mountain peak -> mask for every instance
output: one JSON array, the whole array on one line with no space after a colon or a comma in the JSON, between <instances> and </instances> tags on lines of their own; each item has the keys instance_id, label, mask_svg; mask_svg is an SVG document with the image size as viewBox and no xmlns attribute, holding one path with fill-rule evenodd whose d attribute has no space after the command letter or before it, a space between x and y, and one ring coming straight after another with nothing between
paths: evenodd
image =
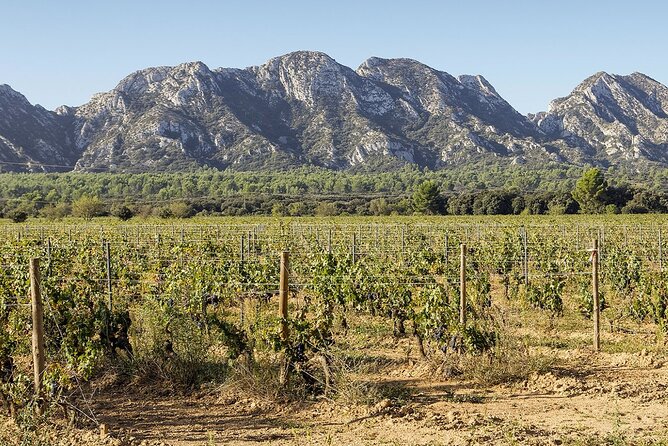
<instances>
[{"instance_id":1,"label":"mountain peak","mask_svg":"<svg viewBox=\"0 0 668 446\"><path fill-rule=\"evenodd\" d=\"M297 63L308 64L306 63L325 64L338 64L331 56L323 52L306 50L299 50L269 59L264 65L275 63L293 64Z\"/></svg>"},{"instance_id":2,"label":"mountain peak","mask_svg":"<svg viewBox=\"0 0 668 446\"><path fill-rule=\"evenodd\" d=\"M400 58L383 58L374 56L365 60L361 65L364 66L374 66L386 64L405 65L416 65L429 68L427 65L417 60L410 58L398 57Z\"/></svg>"},{"instance_id":3,"label":"mountain peak","mask_svg":"<svg viewBox=\"0 0 668 446\"><path fill-rule=\"evenodd\" d=\"M267 60L263 65L241 69L219 68L212 71L201 61L144 69L126 76L113 90L94 96L88 103L76 108L63 107L51 112L33 105L7 85L0 85L0 159L76 166L81 170L103 168L112 171L152 171L191 169L203 166L218 168L253 169L315 165L335 169L375 166L389 168L412 163L435 170L449 165L493 159L524 159L531 162L611 163L639 159L668 164L668 88L639 72L624 76L598 72L587 78L566 97L554 101L549 111L526 118L505 101L483 75L452 76L413 59L370 57L354 71L319 51L297 51Z\"/></svg>"},{"instance_id":4,"label":"mountain peak","mask_svg":"<svg viewBox=\"0 0 668 446\"><path fill-rule=\"evenodd\" d=\"M280 96L294 99L309 105L315 104L320 96L335 97L343 93L346 77L353 73L350 69L338 63L326 53L311 51L297 51L270 59L262 65L248 68L249 72L253 75L262 89L268 91L271 96Z\"/></svg>"},{"instance_id":5,"label":"mountain peak","mask_svg":"<svg viewBox=\"0 0 668 446\"><path fill-rule=\"evenodd\" d=\"M461 84L467 87L481 92L488 96L500 97L494 87L481 75L461 75L457 77Z\"/></svg>"},{"instance_id":6,"label":"mountain peak","mask_svg":"<svg viewBox=\"0 0 668 446\"><path fill-rule=\"evenodd\" d=\"M27 102L27 99L20 93L16 91L10 86L6 84L0 84L0 95L1 95L8 98L16 100L22 100Z\"/></svg>"},{"instance_id":7,"label":"mountain peak","mask_svg":"<svg viewBox=\"0 0 668 446\"><path fill-rule=\"evenodd\" d=\"M167 75L172 68L165 66L142 69L132 73L121 80L114 90L128 94L140 94L145 92L149 85L155 83L162 81Z\"/></svg>"},{"instance_id":8,"label":"mountain peak","mask_svg":"<svg viewBox=\"0 0 668 446\"><path fill-rule=\"evenodd\" d=\"M438 73L439 71L423 63L411 58L389 58L371 57L364 61L356 70L358 74L369 77L374 77L374 72L393 70L407 70Z\"/></svg>"},{"instance_id":9,"label":"mountain peak","mask_svg":"<svg viewBox=\"0 0 668 446\"><path fill-rule=\"evenodd\" d=\"M629 75L625 77L628 81L640 87L640 88L653 90L654 89L662 89L666 87L656 80L649 76L640 72L634 72Z\"/></svg>"},{"instance_id":10,"label":"mountain peak","mask_svg":"<svg viewBox=\"0 0 668 446\"><path fill-rule=\"evenodd\" d=\"M641 72L635 71L629 75L629 77L633 77L642 78L653 81L655 81L654 79L647 75Z\"/></svg>"},{"instance_id":11,"label":"mountain peak","mask_svg":"<svg viewBox=\"0 0 668 446\"><path fill-rule=\"evenodd\" d=\"M8 85L0 85L0 159L16 163L16 166L0 166L0 170L24 169L28 171L42 170L41 163L50 164L70 165L74 154L67 138L67 129L59 116L39 105L33 105L20 93L14 90Z\"/></svg>"},{"instance_id":12,"label":"mountain peak","mask_svg":"<svg viewBox=\"0 0 668 446\"><path fill-rule=\"evenodd\" d=\"M177 65L172 71L172 73L183 73L188 75L199 76L208 76L212 73L210 69L207 65L200 61L191 61L193 62L188 62Z\"/></svg>"},{"instance_id":13,"label":"mountain peak","mask_svg":"<svg viewBox=\"0 0 668 446\"><path fill-rule=\"evenodd\" d=\"M361 63L359 67L372 67L377 66L387 61L387 59L379 57L373 56L366 59L366 60Z\"/></svg>"},{"instance_id":14,"label":"mountain peak","mask_svg":"<svg viewBox=\"0 0 668 446\"><path fill-rule=\"evenodd\" d=\"M588 77L586 79L576 86L573 92L579 92L587 90L591 88L595 85L609 84L616 81L616 76L608 73L604 71L599 71Z\"/></svg>"},{"instance_id":15,"label":"mountain peak","mask_svg":"<svg viewBox=\"0 0 668 446\"><path fill-rule=\"evenodd\" d=\"M598 72L586 79L574 89L569 96L552 101L547 114L542 114L534 120L543 131L566 138L570 144L582 147L584 152L607 160L628 161L641 159L668 163L668 115L665 111L668 107L668 88L641 73L636 72L625 76L602 72Z\"/></svg>"},{"instance_id":16,"label":"mountain peak","mask_svg":"<svg viewBox=\"0 0 668 446\"><path fill-rule=\"evenodd\" d=\"M622 75L609 73L605 71L600 71L585 79L579 86L587 85L600 80L607 82L619 82L620 79L636 79L648 81L653 82L657 82L656 80L645 74L639 71L635 71L627 75Z\"/></svg>"},{"instance_id":17,"label":"mountain peak","mask_svg":"<svg viewBox=\"0 0 668 446\"><path fill-rule=\"evenodd\" d=\"M342 65L338 64L335 60L325 53L314 51L296 51L284 55L272 58L260 66L250 67L248 70L255 73L262 79L270 79L280 75L292 78L311 78L317 76L321 73L337 73L347 69Z\"/></svg>"},{"instance_id":18,"label":"mountain peak","mask_svg":"<svg viewBox=\"0 0 668 446\"><path fill-rule=\"evenodd\" d=\"M134 72L119 83L114 91L129 97L134 97L144 94L149 91L167 89L172 92L170 100L180 104L188 100L203 89L212 91L216 90L214 74L207 65L199 61L183 63L175 66L164 66L148 68Z\"/></svg>"}]
</instances>

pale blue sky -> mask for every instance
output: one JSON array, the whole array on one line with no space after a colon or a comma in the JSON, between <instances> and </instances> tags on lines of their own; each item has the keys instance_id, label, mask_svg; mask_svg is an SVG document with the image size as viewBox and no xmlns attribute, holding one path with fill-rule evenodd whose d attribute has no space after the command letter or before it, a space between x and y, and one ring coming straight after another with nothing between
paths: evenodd
<instances>
[{"instance_id":1,"label":"pale blue sky","mask_svg":"<svg viewBox=\"0 0 668 446\"><path fill-rule=\"evenodd\" d=\"M567 94L583 79L599 70L623 74L639 71L668 84L668 60L666 56L668 5L659 1L516 0L404 1L337 0L332 2L275 0L216 1L210 0L164 1L0 0L0 84L6 83L27 96L30 101L52 109L61 104L78 105L87 101L93 93L110 90L125 76L141 68L200 60L212 68L257 65L272 57L301 49L324 51L341 63L355 68L368 57L410 57L452 74L483 74L511 104L523 113L545 110L550 100Z\"/></svg>"}]
</instances>

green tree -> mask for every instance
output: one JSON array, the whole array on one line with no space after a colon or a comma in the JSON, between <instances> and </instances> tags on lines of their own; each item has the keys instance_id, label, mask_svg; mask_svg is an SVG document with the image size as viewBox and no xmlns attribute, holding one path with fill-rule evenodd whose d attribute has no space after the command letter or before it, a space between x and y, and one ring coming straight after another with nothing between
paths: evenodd
<instances>
[{"instance_id":1,"label":"green tree","mask_svg":"<svg viewBox=\"0 0 668 446\"><path fill-rule=\"evenodd\" d=\"M441 206L441 198L438 186L434 181L426 181L417 186L412 197L413 201L413 207L415 211L424 214L438 214Z\"/></svg>"},{"instance_id":2,"label":"green tree","mask_svg":"<svg viewBox=\"0 0 668 446\"><path fill-rule=\"evenodd\" d=\"M518 215L522 213L523 210L524 212L525 206L525 200L523 196L518 196L512 200L512 204L513 214Z\"/></svg>"},{"instance_id":3,"label":"green tree","mask_svg":"<svg viewBox=\"0 0 668 446\"><path fill-rule=\"evenodd\" d=\"M448 213L452 215L469 215L473 213L473 204L476 197L472 194L466 193L461 193L458 195L454 195L449 198L448 203Z\"/></svg>"},{"instance_id":4,"label":"green tree","mask_svg":"<svg viewBox=\"0 0 668 446\"><path fill-rule=\"evenodd\" d=\"M369 212L374 215L389 215L390 211L390 208L385 198L374 198L369 203Z\"/></svg>"},{"instance_id":5,"label":"green tree","mask_svg":"<svg viewBox=\"0 0 668 446\"><path fill-rule=\"evenodd\" d=\"M21 223L26 221L28 217L28 213L20 209L14 209L8 213L7 216L9 218L15 223Z\"/></svg>"},{"instance_id":6,"label":"green tree","mask_svg":"<svg viewBox=\"0 0 668 446\"><path fill-rule=\"evenodd\" d=\"M338 208L335 203L325 202L321 202L316 206L315 211L315 216L334 216L339 214L340 212Z\"/></svg>"},{"instance_id":7,"label":"green tree","mask_svg":"<svg viewBox=\"0 0 668 446\"><path fill-rule=\"evenodd\" d=\"M306 205L302 202L293 202L288 205L288 214L291 216L301 216L305 215L306 211Z\"/></svg>"},{"instance_id":8,"label":"green tree","mask_svg":"<svg viewBox=\"0 0 668 446\"><path fill-rule=\"evenodd\" d=\"M601 213L605 204L604 198L607 187L607 182L602 171L597 168L591 168L583 173L582 177L578 180L572 193L573 198L579 203L581 212L586 213Z\"/></svg>"},{"instance_id":9,"label":"green tree","mask_svg":"<svg viewBox=\"0 0 668 446\"><path fill-rule=\"evenodd\" d=\"M94 217L101 215L104 208L103 202L97 197L87 196L83 196L72 203L71 210L72 216L84 218L86 220L90 220Z\"/></svg>"},{"instance_id":10,"label":"green tree","mask_svg":"<svg viewBox=\"0 0 668 446\"><path fill-rule=\"evenodd\" d=\"M66 203L59 203L55 205L51 204L45 207L40 210L40 214L44 217L50 220L58 220L67 217L71 212L70 206Z\"/></svg>"},{"instance_id":11,"label":"green tree","mask_svg":"<svg viewBox=\"0 0 668 446\"><path fill-rule=\"evenodd\" d=\"M154 209L153 210L152 214L161 218L165 219L169 219L174 217L172 213L171 209L169 205L165 205Z\"/></svg>"},{"instance_id":12,"label":"green tree","mask_svg":"<svg viewBox=\"0 0 668 446\"><path fill-rule=\"evenodd\" d=\"M111 207L110 213L122 221L126 221L133 217L135 213L126 205L122 204L118 204Z\"/></svg>"},{"instance_id":13,"label":"green tree","mask_svg":"<svg viewBox=\"0 0 668 446\"><path fill-rule=\"evenodd\" d=\"M578 203L575 201L570 193L565 192L556 194L549 200L548 205L548 213L553 215L572 214L577 213L578 209Z\"/></svg>"},{"instance_id":14,"label":"green tree","mask_svg":"<svg viewBox=\"0 0 668 446\"><path fill-rule=\"evenodd\" d=\"M614 204L609 204L604 207L605 214L618 214L620 213L620 209Z\"/></svg>"},{"instance_id":15,"label":"green tree","mask_svg":"<svg viewBox=\"0 0 668 446\"><path fill-rule=\"evenodd\" d=\"M478 194L475 198L473 204L473 213L480 215L505 215L513 213L513 209L512 202L515 197L513 194L500 191L489 191Z\"/></svg>"},{"instance_id":16,"label":"green tree","mask_svg":"<svg viewBox=\"0 0 668 446\"><path fill-rule=\"evenodd\" d=\"M283 203L277 202L272 205L271 211L271 215L277 217L285 216L287 212L286 206Z\"/></svg>"},{"instance_id":17,"label":"green tree","mask_svg":"<svg viewBox=\"0 0 668 446\"><path fill-rule=\"evenodd\" d=\"M180 202L174 202L169 205L169 210L172 217L182 219L189 218L195 213L192 207L189 203L178 201Z\"/></svg>"}]
</instances>

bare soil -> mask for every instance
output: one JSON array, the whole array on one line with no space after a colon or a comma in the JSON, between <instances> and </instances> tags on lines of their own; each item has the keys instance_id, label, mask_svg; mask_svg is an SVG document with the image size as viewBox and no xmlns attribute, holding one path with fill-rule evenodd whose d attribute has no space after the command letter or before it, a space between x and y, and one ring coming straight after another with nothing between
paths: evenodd
<instances>
[{"instance_id":1,"label":"bare soil","mask_svg":"<svg viewBox=\"0 0 668 446\"><path fill-rule=\"evenodd\" d=\"M653 347L633 351L647 341L644 336L605 332L602 341L609 350L595 354L587 345L565 346L569 339L560 339L558 347L539 346L531 347L555 358L548 371L530 374L518 382L487 386L455 377L447 379L437 372L434 362L419 358L414 340L408 337L396 340L386 336L357 340L357 351L376 366L357 378L391 390L386 397L368 404L339 397L324 397L295 401L259 397L258 393L224 385L208 386L189 393L177 392L158 386L144 387L138 384L99 385L89 401L97 422L105 425L102 436L92 423L88 429L72 429L56 424L48 428L41 444L68 445L188 446L219 445L540 445L631 445L668 444L668 357L656 342ZM0 444L20 444L18 430L7 418L1 418Z\"/></svg>"},{"instance_id":2,"label":"bare soil","mask_svg":"<svg viewBox=\"0 0 668 446\"><path fill-rule=\"evenodd\" d=\"M344 444L349 445L464 445L479 444L500 445L521 444L544 445L577 444L663 444L668 437L668 367L662 358L653 353L592 353L580 351L560 352L560 363L547 373L534 375L522 382L485 388L471 383L454 380L439 380L424 376L427 364L412 360L386 368L382 374L371 378L392 387L408 389L407 395L400 401L384 399L373 405L348 405L323 398L299 403L262 400L222 388L202 390L189 395L161 392L155 389L113 389L95 396L93 408L99 422L107 426L111 444L192 446L199 445L304 445ZM97 438L78 433L75 437L79 442L62 444L95 444Z\"/></svg>"}]
</instances>

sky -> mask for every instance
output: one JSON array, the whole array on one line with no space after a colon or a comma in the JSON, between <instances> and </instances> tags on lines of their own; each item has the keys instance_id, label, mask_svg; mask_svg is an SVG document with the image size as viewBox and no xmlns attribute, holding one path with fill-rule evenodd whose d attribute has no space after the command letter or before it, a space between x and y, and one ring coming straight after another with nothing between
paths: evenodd
<instances>
[{"instance_id":1,"label":"sky","mask_svg":"<svg viewBox=\"0 0 668 446\"><path fill-rule=\"evenodd\" d=\"M569 94L578 83L600 70L625 75L638 70L668 85L668 59L666 55L668 2L641 0L634 1L564 0L462 0L458 1L342 0L326 2L315 0L232 1L218 0L156 1L128 0L0 0L0 84L8 84L32 101L51 109L63 104L75 106L87 102L94 93L111 90L124 76L148 66L173 65L199 59L211 68L256 66L275 56L298 50L323 51L344 65L355 68L369 57L408 57L454 75L482 74L510 104L523 114L545 110L551 100Z\"/></svg>"}]
</instances>

